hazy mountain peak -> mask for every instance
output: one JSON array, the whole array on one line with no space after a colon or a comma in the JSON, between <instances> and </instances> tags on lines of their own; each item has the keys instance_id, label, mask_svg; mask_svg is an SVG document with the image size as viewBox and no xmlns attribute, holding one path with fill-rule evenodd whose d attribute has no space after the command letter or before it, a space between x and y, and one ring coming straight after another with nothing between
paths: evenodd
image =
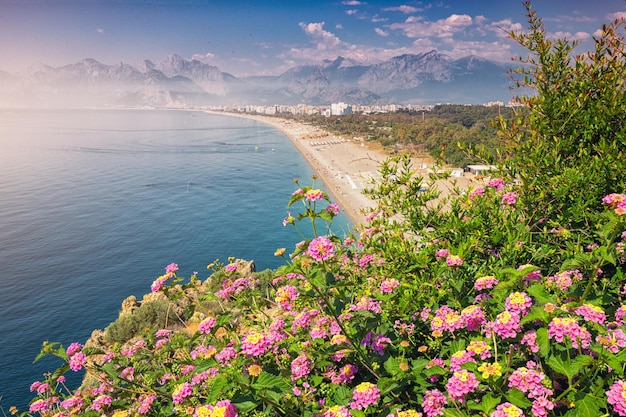
<instances>
[{"instance_id":1,"label":"hazy mountain peak","mask_svg":"<svg viewBox=\"0 0 626 417\"><path fill-rule=\"evenodd\" d=\"M137 62L133 65L139 72L144 73L151 71L155 69L155 65L152 61L148 59L145 59L138 62Z\"/></svg>"},{"instance_id":2,"label":"hazy mountain peak","mask_svg":"<svg viewBox=\"0 0 626 417\"><path fill-rule=\"evenodd\" d=\"M423 53L399 55L381 63L367 65L342 56L315 64L297 66L276 77L259 76L240 78L222 72L216 67L196 59L188 60L177 54L172 54L156 64L146 59L130 65L122 63L111 65L103 64L92 58L86 58L76 63L56 68L41 64L34 66L26 73L17 76L0 84L0 95L20 97L3 102L25 102L29 95L47 103L59 103L59 96L73 105L144 105L181 107L197 104L288 104L302 103L322 105L340 101L362 104L390 102L399 104L408 102L429 104L438 102L477 103L492 101L508 101L512 95L509 89L509 79L503 65L475 56L454 60L434 49ZM29 89L22 91L24 85Z\"/></svg>"}]
</instances>

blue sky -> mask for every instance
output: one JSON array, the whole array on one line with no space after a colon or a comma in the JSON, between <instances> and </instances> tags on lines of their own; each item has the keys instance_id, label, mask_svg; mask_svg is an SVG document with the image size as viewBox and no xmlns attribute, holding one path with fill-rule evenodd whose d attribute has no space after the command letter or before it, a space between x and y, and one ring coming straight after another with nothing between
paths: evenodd
<instances>
[{"instance_id":1,"label":"blue sky","mask_svg":"<svg viewBox=\"0 0 626 417\"><path fill-rule=\"evenodd\" d=\"M19 72L36 63L60 66L90 57L106 64L134 63L145 58L157 62L174 53L187 59L197 58L235 76L276 75L295 65L314 63L342 56L359 63L375 63L406 53L417 54L435 49L456 58L472 54L507 63L511 56L522 52L506 35L507 31L524 29L526 22L521 0L440 0L433 1L389 0L322 0L308 1L288 0L0 0L0 71ZM592 46L592 36L609 20L626 14L626 0L534 0L534 8L545 21L548 32L581 41L581 50Z\"/></svg>"}]
</instances>

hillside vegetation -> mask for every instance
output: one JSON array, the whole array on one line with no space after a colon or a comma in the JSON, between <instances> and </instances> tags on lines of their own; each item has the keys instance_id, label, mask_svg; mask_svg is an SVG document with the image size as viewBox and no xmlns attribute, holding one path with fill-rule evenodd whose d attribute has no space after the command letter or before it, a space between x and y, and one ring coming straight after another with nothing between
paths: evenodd
<instances>
[{"instance_id":1,"label":"hillside vegetation","mask_svg":"<svg viewBox=\"0 0 626 417\"><path fill-rule=\"evenodd\" d=\"M466 149L491 149L493 157L497 155L497 151L505 147L493 121L499 118L509 120L514 116L511 108L461 105L437 105L430 111L403 111L374 114L352 114L340 116L317 116L295 115L286 116L305 123L313 124L328 132L350 138L357 138L378 143L385 147L418 152L427 152L433 157L455 167L464 167L469 164L486 162L482 156L469 154Z\"/></svg>"},{"instance_id":2,"label":"hillside vegetation","mask_svg":"<svg viewBox=\"0 0 626 417\"><path fill-rule=\"evenodd\" d=\"M236 262L213 263L215 273L204 283L194 276L187 280L177 275L178 266L172 263L152 285L153 298L166 301L136 317L159 317L160 327L119 325L111 346L45 344L41 354L58 356L61 368L32 385L36 395L25 415L60 416L198 416L411 417L626 416L626 126L624 21L609 22L597 40L594 52L573 57L571 41L550 39L530 3L526 3L528 32L510 35L528 49L529 57L520 59L519 84L535 93L521 98L526 108L498 121L494 140L500 141L499 170L481 187L456 191L439 203L435 187L424 187L438 178L417 178L407 156L388 160L380 168L381 178L366 191L379 206L358 236L340 237L332 234L332 220L339 210L315 184L296 183L284 224L297 230L302 221L313 223L313 233L292 249L277 248L286 265L268 274L242 273ZM64 373L85 370L87 377L79 389L65 388ZM128 327L130 340L120 336ZM180 309L182 298L192 300Z\"/></svg>"}]
</instances>

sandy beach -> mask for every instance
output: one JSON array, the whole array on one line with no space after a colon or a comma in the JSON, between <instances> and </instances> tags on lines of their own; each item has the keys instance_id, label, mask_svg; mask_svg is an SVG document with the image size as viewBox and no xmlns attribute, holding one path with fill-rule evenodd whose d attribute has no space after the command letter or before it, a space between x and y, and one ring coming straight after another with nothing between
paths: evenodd
<instances>
[{"instance_id":1,"label":"sandy beach","mask_svg":"<svg viewBox=\"0 0 626 417\"><path fill-rule=\"evenodd\" d=\"M248 118L268 124L283 132L294 144L308 162L331 196L332 200L340 205L341 209L347 214L355 226L363 226L367 224L366 218L376 204L362 193L363 189L370 186L371 180L379 177L379 165L391 156L380 149L374 149L372 145L365 142L355 141L330 134L316 127L281 118L265 116L233 113L216 113ZM428 157L423 158L414 158L413 165L416 169L426 174L428 169L432 167L434 161ZM443 181L437 184L444 197L452 187L451 181ZM454 178L457 185L461 187L467 187L474 179L466 177ZM302 179L303 184L310 184L309 179Z\"/></svg>"}]
</instances>

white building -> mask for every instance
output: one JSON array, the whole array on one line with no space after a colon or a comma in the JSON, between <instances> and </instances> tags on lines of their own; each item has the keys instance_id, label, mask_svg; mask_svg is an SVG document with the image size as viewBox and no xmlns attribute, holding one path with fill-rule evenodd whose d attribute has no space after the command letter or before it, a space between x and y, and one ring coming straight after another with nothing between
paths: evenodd
<instances>
[{"instance_id":1,"label":"white building","mask_svg":"<svg viewBox=\"0 0 626 417\"><path fill-rule=\"evenodd\" d=\"M348 114L352 114L352 106L342 102L338 103L332 103L331 106L331 115L335 116L339 116Z\"/></svg>"}]
</instances>

